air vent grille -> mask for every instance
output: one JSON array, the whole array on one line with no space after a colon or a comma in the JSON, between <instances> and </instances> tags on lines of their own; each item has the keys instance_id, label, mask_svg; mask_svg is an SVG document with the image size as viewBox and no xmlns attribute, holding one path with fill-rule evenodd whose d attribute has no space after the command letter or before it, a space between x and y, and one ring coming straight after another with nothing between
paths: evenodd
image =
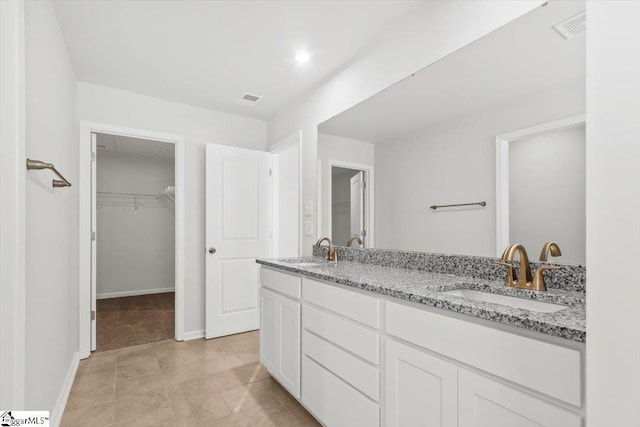
<instances>
[{"instance_id":1,"label":"air vent grille","mask_svg":"<svg viewBox=\"0 0 640 427\"><path fill-rule=\"evenodd\" d=\"M261 96L249 93L244 93L242 97L236 102L239 104L252 106L258 103L262 98Z\"/></svg>"},{"instance_id":2,"label":"air vent grille","mask_svg":"<svg viewBox=\"0 0 640 427\"><path fill-rule=\"evenodd\" d=\"M584 11L554 26L555 29L563 36L567 39L572 38L582 33L586 30L586 12Z\"/></svg>"},{"instance_id":3,"label":"air vent grille","mask_svg":"<svg viewBox=\"0 0 640 427\"><path fill-rule=\"evenodd\" d=\"M255 95L248 94L244 94L242 98L244 100L250 101L252 102L256 102L260 100L260 97Z\"/></svg>"}]
</instances>

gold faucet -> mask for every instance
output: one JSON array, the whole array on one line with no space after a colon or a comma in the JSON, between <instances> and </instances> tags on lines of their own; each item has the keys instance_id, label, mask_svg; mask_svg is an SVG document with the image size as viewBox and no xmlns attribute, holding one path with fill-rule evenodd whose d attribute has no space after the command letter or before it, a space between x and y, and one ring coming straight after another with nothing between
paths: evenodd
<instances>
[{"instance_id":1,"label":"gold faucet","mask_svg":"<svg viewBox=\"0 0 640 427\"><path fill-rule=\"evenodd\" d=\"M316 243L316 247L320 247L322 242L326 241L329 244L328 249L326 255L326 259L329 261L337 261L337 252L331 240L327 237L321 237Z\"/></svg>"},{"instance_id":2,"label":"gold faucet","mask_svg":"<svg viewBox=\"0 0 640 427\"><path fill-rule=\"evenodd\" d=\"M554 242L546 242L543 246L540 257L540 262L547 262L548 256L550 254L554 257L561 256L562 254L560 249L558 245ZM546 290L546 285L544 280L543 271L548 270L557 270L561 268L560 266L544 265L537 268L534 279L534 285L542 289L542 290Z\"/></svg>"},{"instance_id":3,"label":"gold faucet","mask_svg":"<svg viewBox=\"0 0 640 427\"><path fill-rule=\"evenodd\" d=\"M347 247L351 247L352 242L355 240L361 247L363 246L363 242L361 238L358 236L354 236L350 238L347 244Z\"/></svg>"},{"instance_id":4,"label":"gold faucet","mask_svg":"<svg viewBox=\"0 0 640 427\"><path fill-rule=\"evenodd\" d=\"M540 266L536 269L535 276L532 277L530 265L526 251L523 245L519 244L512 244L504 252L500 261L496 261L496 264L507 267L507 276L505 280L505 285L511 287L539 291L546 291L547 289L542 272L548 270L556 270L562 268L559 266L554 266L550 265ZM520 253L520 271L517 277L512 263L516 252ZM559 254L559 248L552 242L550 242L543 247L543 252L546 256L546 251L550 249L552 256L556 250L553 246L557 248Z\"/></svg>"},{"instance_id":5,"label":"gold faucet","mask_svg":"<svg viewBox=\"0 0 640 427\"><path fill-rule=\"evenodd\" d=\"M505 285L518 288L527 289L531 289L532 277L531 269L527 253L523 245L519 244L512 244L504 252L501 259L500 265L508 266L512 267L508 270L508 274L505 281ZM515 271L512 264L516 252L518 252L520 256L520 270L519 275L516 279Z\"/></svg>"},{"instance_id":6,"label":"gold faucet","mask_svg":"<svg viewBox=\"0 0 640 427\"><path fill-rule=\"evenodd\" d=\"M547 262L548 260L548 256L549 254L554 257L557 257L562 255L561 251L558 245L554 242L546 242L543 246L541 253L539 258L541 262Z\"/></svg>"}]
</instances>

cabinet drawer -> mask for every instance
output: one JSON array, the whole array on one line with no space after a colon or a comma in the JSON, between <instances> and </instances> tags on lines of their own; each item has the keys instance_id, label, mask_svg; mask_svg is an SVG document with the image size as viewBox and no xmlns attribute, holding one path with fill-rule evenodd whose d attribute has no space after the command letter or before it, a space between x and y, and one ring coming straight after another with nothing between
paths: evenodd
<instances>
[{"instance_id":1,"label":"cabinet drawer","mask_svg":"<svg viewBox=\"0 0 640 427\"><path fill-rule=\"evenodd\" d=\"M380 327L380 300L375 297L366 295L324 283L305 278L303 278L303 296L304 300L331 311L377 329Z\"/></svg>"},{"instance_id":2,"label":"cabinet drawer","mask_svg":"<svg viewBox=\"0 0 640 427\"><path fill-rule=\"evenodd\" d=\"M332 427L374 427L379 426L379 406L375 403L309 358L303 355L302 366L303 371L302 402L324 425Z\"/></svg>"},{"instance_id":3,"label":"cabinet drawer","mask_svg":"<svg viewBox=\"0 0 640 427\"><path fill-rule=\"evenodd\" d=\"M379 334L375 331L350 321L308 305L304 304L302 308L302 324L304 328L333 343L374 364L379 364Z\"/></svg>"},{"instance_id":4,"label":"cabinet drawer","mask_svg":"<svg viewBox=\"0 0 640 427\"><path fill-rule=\"evenodd\" d=\"M581 355L580 351L526 337L424 310L395 303L389 302L385 304L385 327L387 333L511 381L577 406L581 405L582 388L581 379Z\"/></svg>"},{"instance_id":5,"label":"cabinet drawer","mask_svg":"<svg viewBox=\"0 0 640 427\"><path fill-rule=\"evenodd\" d=\"M375 401L379 401L379 369L375 368L343 350L316 336L304 330L302 339L303 345L303 353L336 375L349 384L368 396Z\"/></svg>"},{"instance_id":6,"label":"cabinet drawer","mask_svg":"<svg viewBox=\"0 0 640 427\"><path fill-rule=\"evenodd\" d=\"M289 296L296 299L301 299L301 280L299 276L292 274L282 273L261 266L260 273L260 285L264 287Z\"/></svg>"}]
</instances>

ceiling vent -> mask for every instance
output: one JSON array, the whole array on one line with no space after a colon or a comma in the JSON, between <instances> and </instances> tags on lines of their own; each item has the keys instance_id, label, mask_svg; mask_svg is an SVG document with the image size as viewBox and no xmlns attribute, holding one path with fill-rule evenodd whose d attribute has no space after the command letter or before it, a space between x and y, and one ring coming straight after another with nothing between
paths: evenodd
<instances>
[{"instance_id":1,"label":"ceiling vent","mask_svg":"<svg viewBox=\"0 0 640 427\"><path fill-rule=\"evenodd\" d=\"M237 102L237 104L244 105L253 106L257 104L262 98L261 96L253 94L248 93L244 93L244 94Z\"/></svg>"},{"instance_id":2,"label":"ceiling vent","mask_svg":"<svg viewBox=\"0 0 640 427\"><path fill-rule=\"evenodd\" d=\"M582 33L586 30L586 12L584 11L554 26L554 27L559 33L567 39L572 38Z\"/></svg>"}]
</instances>

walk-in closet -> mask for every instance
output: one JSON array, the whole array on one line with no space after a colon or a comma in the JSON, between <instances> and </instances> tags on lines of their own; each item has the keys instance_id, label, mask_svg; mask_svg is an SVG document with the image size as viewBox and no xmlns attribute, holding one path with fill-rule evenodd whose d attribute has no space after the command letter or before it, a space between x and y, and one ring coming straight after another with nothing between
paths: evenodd
<instances>
[{"instance_id":1,"label":"walk-in closet","mask_svg":"<svg viewBox=\"0 0 640 427\"><path fill-rule=\"evenodd\" d=\"M95 172L96 236L96 350L102 351L173 338L175 333L175 201L174 144L107 134L97 134Z\"/></svg>"}]
</instances>

